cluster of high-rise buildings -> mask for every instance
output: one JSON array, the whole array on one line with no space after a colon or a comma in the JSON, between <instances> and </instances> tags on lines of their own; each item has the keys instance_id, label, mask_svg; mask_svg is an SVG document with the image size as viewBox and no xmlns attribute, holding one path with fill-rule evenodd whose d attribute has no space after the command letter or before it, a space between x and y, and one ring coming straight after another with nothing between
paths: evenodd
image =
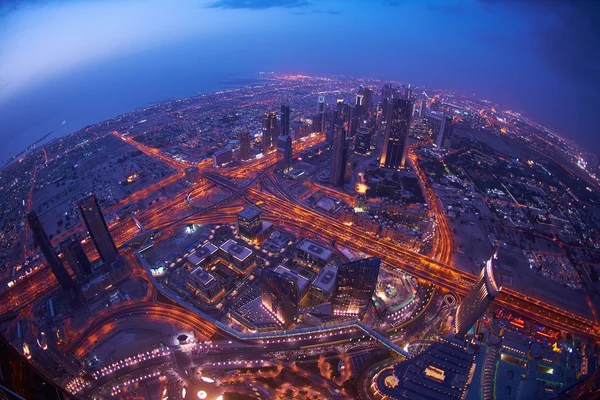
<instances>
[{"instance_id":1,"label":"cluster of high-rise buildings","mask_svg":"<svg viewBox=\"0 0 600 400\"><path fill-rule=\"evenodd\" d=\"M312 132L325 132L326 142L331 150L329 181L333 186L340 186L349 181L352 174L353 154L366 155L375 150L374 132L379 131L384 137L379 156L379 164L381 168L398 169L405 168L408 150L408 142L413 116L423 118L433 139L433 143L439 148L449 148L453 127L452 118L441 113L427 111L427 99L416 100L410 85L402 92L397 88L387 84L381 88L380 102L375 104L374 89L367 87L360 87L353 101L338 99L334 105L327 106L323 95L318 96L316 113L312 117ZM302 126L292 126L290 122L290 106L282 105L278 116L275 110L266 111L262 118L262 128L261 151L265 154L272 151L277 151L277 168L288 173L292 168L292 143L294 138L308 134L308 125L305 133ZM240 144L239 157L242 161L251 158L251 137L249 131L241 131L239 139Z\"/></svg>"},{"instance_id":2,"label":"cluster of high-rise buildings","mask_svg":"<svg viewBox=\"0 0 600 400\"><path fill-rule=\"evenodd\" d=\"M62 257L73 272L79 285L72 278L52 244L35 211L30 211L27 216L27 220L35 241L43 254L49 267L60 285L68 294L71 300L79 299L80 284L92 273L92 265L83 248L79 239L74 236L62 242L59 247ZM98 253L103 263L109 265L116 261L119 256L117 248L113 240L95 195L91 195L80 201L78 205L82 218Z\"/></svg>"}]
</instances>

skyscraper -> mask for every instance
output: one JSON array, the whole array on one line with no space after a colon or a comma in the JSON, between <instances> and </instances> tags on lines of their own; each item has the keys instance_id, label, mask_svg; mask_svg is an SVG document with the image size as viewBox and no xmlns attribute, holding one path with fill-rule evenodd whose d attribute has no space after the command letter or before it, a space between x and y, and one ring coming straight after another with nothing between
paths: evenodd
<instances>
[{"instance_id":1,"label":"skyscraper","mask_svg":"<svg viewBox=\"0 0 600 400\"><path fill-rule=\"evenodd\" d=\"M424 99L422 100L421 101L421 105L419 113L419 117L423 119L426 115L427 111L427 101L428 100Z\"/></svg>"},{"instance_id":2,"label":"skyscraper","mask_svg":"<svg viewBox=\"0 0 600 400\"><path fill-rule=\"evenodd\" d=\"M453 128L452 117L445 115L440 115L436 116L435 114L431 113L428 118L437 123L431 124L432 126L433 142L438 148L442 148L446 149L450 147L450 142L453 132Z\"/></svg>"},{"instance_id":3,"label":"skyscraper","mask_svg":"<svg viewBox=\"0 0 600 400\"><path fill-rule=\"evenodd\" d=\"M277 145L277 167L285 172L289 172L292 168L292 140L289 134L278 138Z\"/></svg>"},{"instance_id":4,"label":"skyscraper","mask_svg":"<svg viewBox=\"0 0 600 400\"><path fill-rule=\"evenodd\" d=\"M264 154L275 146L278 135L277 119L275 110L270 112L265 112L264 115L262 125L262 150Z\"/></svg>"},{"instance_id":5,"label":"skyscraper","mask_svg":"<svg viewBox=\"0 0 600 400\"><path fill-rule=\"evenodd\" d=\"M88 275L92 273L92 266L80 242L75 238L73 237L67 240L66 240L60 244L60 248L63 255L69 266L79 281L83 281Z\"/></svg>"},{"instance_id":6,"label":"skyscraper","mask_svg":"<svg viewBox=\"0 0 600 400\"><path fill-rule=\"evenodd\" d=\"M370 149L371 139L371 133L370 129L362 127L357 129L357 133L355 141L354 151L359 154L365 155L365 154L369 153Z\"/></svg>"},{"instance_id":7,"label":"skyscraper","mask_svg":"<svg viewBox=\"0 0 600 400\"><path fill-rule=\"evenodd\" d=\"M390 104L394 98L398 97L396 89L389 84L385 84L382 88L381 99L381 103L382 121L385 122L388 115L388 109Z\"/></svg>"},{"instance_id":8,"label":"skyscraper","mask_svg":"<svg viewBox=\"0 0 600 400\"><path fill-rule=\"evenodd\" d=\"M437 113L431 113L427 118L429 129L431 130L433 143L436 147L441 148L443 144L444 128L446 120L444 116Z\"/></svg>"},{"instance_id":9,"label":"skyscraper","mask_svg":"<svg viewBox=\"0 0 600 400\"><path fill-rule=\"evenodd\" d=\"M84 222L96 248L102 260L106 264L110 264L118 258L118 250L111 236L98 202L96 195L92 195L80 201L78 205Z\"/></svg>"},{"instance_id":10,"label":"skyscraper","mask_svg":"<svg viewBox=\"0 0 600 400\"><path fill-rule=\"evenodd\" d=\"M453 130L454 126L452 117L447 115L446 117L445 115L445 120L443 136L443 141L442 146L446 149L450 149L453 134Z\"/></svg>"},{"instance_id":11,"label":"skyscraper","mask_svg":"<svg viewBox=\"0 0 600 400\"><path fill-rule=\"evenodd\" d=\"M412 96L412 90L410 86L410 84L409 83L406 89L405 96L406 100L411 100Z\"/></svg>"},{"instance_id":12,"label":"skyscraper","mask_svg":"<svg viewBox=\"0 0 600 400\"><path fill-rule=\"evenodd\" d=\"M46 261L52 272L63 289L69 291L75 287L74 283L65 267L54 250L42 225L37 215L34 211L30 211L27 215L27 221L32 232L35 240L46 260Z\"/></svg>"},{"instance_id":13,"label":"skyscraper","mask_svg":"<svg viewBox=\"0 0 600 400\"><path fill-rule=\"evenodd\" d=\"M355 106L354 107L350 107L350 114L349 118L347 132L348 130L348 136L351 138L355 136L358 128L360 127L360 119L359 114L360 110Z\"/></svg>"},{"instance_id":14,"label":"skyscraper","mask_svg":"<svg viewBox=\"0 0 600 400\"><path fill-rule=\"evenodd\" d=\"M380 258L368 258L343 264L339 267L336 279L336 283L332 299L332 304L334 315L340 315L355 316L360 319L364 316L372 300L372 296L376 288L380 266Z\"/></svg>"},{"instance_id":15,"label":"skyscraper","mask_svg":"<svg viewBox=\"0 0 600 400\"><path fill-rule=\"evenodd\" d=\"M455 324L455 336L459 339L463 339L470 329L485 312L501 290L501 268L498 264L498 253L496 252L486 263L480 274L478 282L469 292L458 307L456 311Z\"/></svg>"},{"instance_id":16,"label":"skyscraper","mask_svg":"<svg viewBox=\"0 0 600 400\"><path fill-rule=\"evenodd\" d=\"M283 324L285 329L289 329L297 320L299 312L300 292L297 281L288 273L277 273L276 271L264 269L261 275L261 296L263 306L273 314L279 322Z\"/></svg>"},{"instance_id":17,"label":"skyscraper","mask_svg":"<svg viewBox=\"0 0 600 400\"><path fill-rule=\"evenodd\" d=\"M318 109L317 111L320 116L321 127L320 132L324 132L325 130L325 100L324 96L318 96Z\"/></svg>"},{"instance_id":18,"label":"skyscraper","mask_svg":"<svg viewBox=\"0 0 600 400\"><path fill-rule=\"evenodd\" d=\"M367 87L361 86L358 92L356 106L357 106L358 116L360 119L364 119L368 118L370 111L372 103L373 90ZM359 103L359 95L360 97L360 106Z\"/></svg>"},{"instance_id":19,"label":"skyscraper","mask_svg":"<svg viewBox=\"0 0 600 400\"><path fill-rule=\"evenodd\" d=\"M346 132L342 121L338 118L337 122L335 125L331 157L330 180L331 184L338 186L344 184L347 152L346 145Z\"/></svg>"},{"instance_id":20,"label":"skyscraper","mask_svg":"<svg viewBox=\"0 0 600 400\"><path fill-rule=\"evenodd\" d=\"M246 130L242 130L240 133L240 151L239 155L240 159L245 161L250 159L251 152L250 133Z\"/></svg>"},{"instance_id":21,"label":"skyscraper","mask_svg":"<svg viewBox=\"0 0 600 400\"><path fill-rule=\"evenodd\" d=\"M365 105L365 100L364 95L361 91L363 87L361 87L355 99L355 106L358 115L363 115L363 108Z\"/></svg>"},{"instance_id":22,"label":"skyscraper","mask_svg":"<svg viewBox=\"0 0 600 400\"><path fill-rule=\"evenodd\" d=\"M281 108L281 131L279 135L281 136L285 136L290 134L290 107L288 106L282 105Z\"/></svg>"},{"instance_id":23,"label":"skyscraper","mask_svg":"<svg viewBox=\"0 0 600 400\"><path fill-rule=\"evenodd\" d=\"M412 112L412 104L409 100L394 98L391 102L388 108L385 136L380 159L380 167L397 169L405 166L408 148L408 141Z\"/></svg>"},{"instance_id":24,"label":"skyscraper","mask_svg":"<svg viewBox=\"0 0 600 400\"><path fill-rule=\"evenodd\" d=\"M338 111L334 109L335 110L328 110L325 116L325 125L326 139L327 143L332 144L334 136L334 130L335 130L338 117Z\"/></svg>"}]
</instances>

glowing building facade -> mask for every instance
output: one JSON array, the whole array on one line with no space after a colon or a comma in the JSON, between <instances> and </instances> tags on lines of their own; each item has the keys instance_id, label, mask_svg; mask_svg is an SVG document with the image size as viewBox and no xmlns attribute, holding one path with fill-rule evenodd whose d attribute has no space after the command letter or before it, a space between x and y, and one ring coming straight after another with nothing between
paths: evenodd
<instances>
[{"instance_id":1,"label":"glowing building facade","mask_svg":"<svg viewBox=\"0 0 600 400\"><path fill-rule=\"evenodd\" d=\"M493 257L488 260L481 272L477 283L466 296L458 307L456 312L455 323L455 336L459 339L463 339L470 329L485 312L501 290L501 269L498 264L497 259L497 252Z\"/></svg>"}]
</instances>

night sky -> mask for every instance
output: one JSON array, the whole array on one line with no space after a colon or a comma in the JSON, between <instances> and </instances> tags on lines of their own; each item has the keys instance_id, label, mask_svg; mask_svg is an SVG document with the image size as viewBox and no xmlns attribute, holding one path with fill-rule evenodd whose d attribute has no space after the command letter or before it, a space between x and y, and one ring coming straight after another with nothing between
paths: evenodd
<instances>
[{"instance_id":1,"label":"night sky","mask_svg":"<svg viewBox=\"0 0 600 400\"><path fill-rule=\"evenodd\" d=\"M201 81L231 76L246 77L258 71L294 72L310 74L343 74L384 78L475 94L478 98L492 100L526 115L600 154L597 117L600 99L600 2L518 1L483 0L473 1L345 0L341 1L293 0L167 0L46 1L4 1L0 7L0 139L9 145L46 119L77 113L82 123L93 123L151 102L213 89Z\"/></svg>"}]
</instances>

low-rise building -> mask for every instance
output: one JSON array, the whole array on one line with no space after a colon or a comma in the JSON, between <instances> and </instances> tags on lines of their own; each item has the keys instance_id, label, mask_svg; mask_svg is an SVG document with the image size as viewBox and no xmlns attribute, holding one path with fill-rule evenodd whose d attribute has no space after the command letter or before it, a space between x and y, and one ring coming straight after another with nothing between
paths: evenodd
<instances>
[{"instance_id":1,"label":"low-rise building","mask_svg":"<svg viewBox=\"0 0 600 400\"><path fill-rule=\"evenodd\" d=\"M251 249L239 244L232 239L231 239L220 246L219 251L220 256L231 264L237 271L244 273L248 272L249 268L252 264L255 258L254 253Z\"/></svg>"}]
</instances>

